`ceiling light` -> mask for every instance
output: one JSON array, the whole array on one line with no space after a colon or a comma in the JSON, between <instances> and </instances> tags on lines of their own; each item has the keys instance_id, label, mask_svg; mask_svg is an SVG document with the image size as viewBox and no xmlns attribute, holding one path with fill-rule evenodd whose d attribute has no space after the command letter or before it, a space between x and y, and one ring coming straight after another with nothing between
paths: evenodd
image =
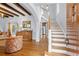
<instances>
[{"instance_id":1,"label":"ceiling light","mask_svg":"<svg viewBox=\"0 0 79 59\"><path fill-rule=\"evenodd\" d=\"M4 15L2 12L1 16L3 17Z\"/></svg>"}]
</instances>

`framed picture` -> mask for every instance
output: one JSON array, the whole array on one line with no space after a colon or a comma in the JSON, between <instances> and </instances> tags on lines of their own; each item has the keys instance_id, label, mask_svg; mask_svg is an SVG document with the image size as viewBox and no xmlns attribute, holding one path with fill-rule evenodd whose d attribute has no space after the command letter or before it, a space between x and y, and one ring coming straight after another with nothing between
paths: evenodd
<instances>
[{"instance_id":1,"label":"framed picture","mask_svg":"<svg viewBox=\"0 0 79 59\"><path fill-rule=\"evenodd\" d=\"M31 28L31 21L23 21L23 28Z\"/></svg>"}]
</instances>

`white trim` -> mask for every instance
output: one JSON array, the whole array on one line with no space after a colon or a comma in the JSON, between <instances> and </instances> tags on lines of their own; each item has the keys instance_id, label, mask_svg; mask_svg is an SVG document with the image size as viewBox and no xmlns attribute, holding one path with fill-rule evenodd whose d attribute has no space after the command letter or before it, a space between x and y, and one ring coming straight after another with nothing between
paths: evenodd
<instances>
[{"instance_id":1,"label":"white trim","mask_svg":"<svg viewBox=\"0 0 79 59\"><path fill-rule=\"evenodd\" d=\"M38 39L36 39L36 42L40 42L40 40Z\"/></svg>"}]
</instances>

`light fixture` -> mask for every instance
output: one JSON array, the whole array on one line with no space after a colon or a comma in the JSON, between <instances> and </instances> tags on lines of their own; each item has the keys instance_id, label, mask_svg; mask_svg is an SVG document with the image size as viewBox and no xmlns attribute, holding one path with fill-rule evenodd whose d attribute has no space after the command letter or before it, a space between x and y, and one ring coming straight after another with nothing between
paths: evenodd
<instances>
[{"instance_id":1,"label":"light fixture","mask_svg":"<svg viewBox=\"0 0 79 59\"><path fill-rule=\"evenodd\" d=\"M3 17L5 15L2 13L0 13L1 17Z\"/></svg>"},{"instance_id":2,"label":"light fixture","mask_svg":"<svg viewBox=\"0 0 79 59\"><path fill-rule=\"evenodd\" d=\"M1 16L4 17L4 14L2 12Z\"/></svg>"}]
</instances>

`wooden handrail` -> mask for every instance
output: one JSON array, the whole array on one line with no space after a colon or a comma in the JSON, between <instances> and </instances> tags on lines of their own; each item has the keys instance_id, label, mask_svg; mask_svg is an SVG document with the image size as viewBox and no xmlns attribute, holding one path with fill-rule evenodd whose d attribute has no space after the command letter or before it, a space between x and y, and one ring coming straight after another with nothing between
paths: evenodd
<instances>
[{"instance_id":1,"label":"wooden handrail","mask_svg":"<svg viewBox=\"0 0 79 59\"><path fill-rule=\"evenodd\" d=\"M48 28L50 31L51 27L51 20L49 15L48 22Z\"/></svg>"}]
</instances>

